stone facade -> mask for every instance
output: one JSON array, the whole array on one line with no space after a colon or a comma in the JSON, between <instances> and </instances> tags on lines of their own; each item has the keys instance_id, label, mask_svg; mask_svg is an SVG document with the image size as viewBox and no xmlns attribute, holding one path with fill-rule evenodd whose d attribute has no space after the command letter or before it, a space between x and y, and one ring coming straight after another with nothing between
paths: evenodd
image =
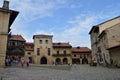
<instances>
[{"instance_id":1,"label":"stone facade","mask_svg":"<svg viewBox=\"0 0 120 80\"><path fill-rule=\"evenodd\" d=\"M11 10L9 10L9 2L8 1L4 1L3 7L1 8L0 9L0 66L5 66L5 60L6 52L7 48L6 50L7 46L8 35L10 28L10 27L16 17L18 13L18 12Z\"/></svg>"},{"instance_id":2,"label":"stone facade","mask_svg":"<svg viewBox=\"0 0 120 80\"><path fill-rule=\"evenodd\" d=\"M71 64L72 63L71 50L72 46L68 43L53 43L53 62L57 62L57 64Z\"/></svg>"},{"instance_id":3,"label":"stone facade","mask_svg":"<svg viewBox=\"0 0 120 80\"><path fill-rule=\"evenodd\" d=\"M72 46L68 43L70 42L66 43L68 42L61 42L53 43L52 41L52 37L54 36L50 35L45 35L41 34L43 35L34 35L33 37L34 41L33 45L34 43L34 51L32 50L33 51L29 52L30 53L32 54L29 54L29 56L28 55L28 51L26 51L26 56L29 57L33 57L32 58L33 61L32 62L36 64L54 64L52 63L57 64L72 64L72 59L76 57L71 56L73 55L71 54L76 54L74 53L75 49L72 50ZM79 48L80 52L79 57L81 53L81 57L82 59L86 58L87 60L87 64L88 62L88 58L90 57L91 51L89 48L85 47L81 47ZM80 57L76 58L80 60ZM76 62L73 64L77 64ZM77 63L80 64L80 63L81 62Z\"/></svg>"},{"instance_id":4,"label":"stone facade","mask_svg":"<svg viewBox=\"0 0 120 80\"><path fill-rule=\"evenodd\" d=\"M90 32L89 34L90 34L91 39L92 55L93 59L96 58L97 58L98 62L104 61L102 62L106 65L111 64L111 60L110 57L111 59L108 49L109 47L114 46L118 44L119 44L120 34L119 36L120 30L120 16L117 17L102 23L96 26L93 26L93 27Z\"/></svg>"},{"instance_id":5,"label":"stone facade","mask_svg":"<svg viewBox=\"0 0 120 80\"><path fill-rule=\"evenodd\" d=\"M72 50L72 64L86 64L90 63L91 54L91 50L87 47L81 47L77 46L79 47L72 47L71 52Z\"/></svg>"},{"instance_id":6,"label":"stone facade","mask_svg":"<svg viewBox=\"0 0 120 80\"><path fill-rule=\"evenodd\" d=\"M110 54L109 54L112 61L112 64L115 65L119 65L120 67L120 49L119 51L120 47L119 44L120 46L120 23L116 25L115 26L108 29L107 29L106 33L107 32L108 46L108 50Z\"/></svg>"},{"instance_id":7,"label":"stone facade","mask_svg":"<svg viewBox=\"0 0 120 80\"><path fill-rule=\"evenodd\" d=\"M109 48L108 50L109 50L111 61L112 59L111 64L114 66L120 67L120 44Z\"/></svg>"},{"instance_id":8,"label":"stone facade","mask_svg":"<svg viewBox=\"0 0 120 80\"><path fill-rule=\"evenodd\" d=\"M52 57L53 46L52 41L52 37L54 36L50 35L35 35L33 36L34 42L34 63L39 64L51 64L53 62Z\"/></svg>"},{"instance_id":9,"label":"stone facade","mask_svg":"<svg viewBox=\"0 0 120 80\"><path fill-rule=\"evenodd\" d=\"M30 59L30 63L33 63L33 60L34 56L33 58L34 54L34 44L29 42L28 44L28 41L25 45L25 56L24 54L25 58L29 58Z\"/></svg>"}]
</instances>

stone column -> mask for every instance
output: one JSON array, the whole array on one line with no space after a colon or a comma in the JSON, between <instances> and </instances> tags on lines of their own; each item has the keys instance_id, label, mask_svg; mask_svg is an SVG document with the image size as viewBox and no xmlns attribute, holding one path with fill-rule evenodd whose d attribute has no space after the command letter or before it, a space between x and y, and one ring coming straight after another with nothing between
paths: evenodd
<instances>
[{"instance_id":1,"label":"stone column","mask_svg":"<svg viewBox=\"0 0 120 80\"><path fill-rule=\"evenodd\" d=\"M5 0L4 0L2 8L0 8L0 67L4 67L5 65L5 60L7 49L8 34L9 32L10 27L17 16L19 12L11 10L9 10L9 1Z\"/></svg>"},{"instance_id":2,"label":"stone column","mask_svg":"<svg viewBox=\"0 0 120 80\"><path fill-rule=\"evenodd\" d=\"M9 7L6 5L10 5L9 4L8 0L7 3L5 0L3 6L0 10L0 67L4 67L5 65L5 60L6 52L7 44L8 32L9 20L10 16Z\"/></svg>"}]
</instances>

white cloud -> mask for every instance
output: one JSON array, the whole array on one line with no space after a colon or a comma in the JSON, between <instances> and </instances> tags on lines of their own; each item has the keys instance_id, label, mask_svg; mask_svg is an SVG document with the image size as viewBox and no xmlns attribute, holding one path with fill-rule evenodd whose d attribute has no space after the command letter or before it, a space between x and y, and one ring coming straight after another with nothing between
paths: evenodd
<instances>
[{"instance_id":1,"label":"white cloud","mask_svg":"<svg viewBox=\"0 0 120 80\"><path fill-rule=\"evenodd\" d=\"M37 30L36 32L31 32L29 31L30 27L30 26L27 25L30 24L31 24L33 20L40 19L38 18L51 17L53 15L54 11L56 11L58 9L64 7L62 6L66 4L66 0L49 0L51 1L43 0L10 0L10 9L12 9L16 10L20 12L18 16L13 24L11 28L12 28L12 33L15 34L19 34L23 35L23 36L26 40L31 42L32 40L33 42L32 37L34 33L38 34L37 33L47 34L46 32Z\"/></svg>"},{"instance_id":2,"label":"white cloud","mask_svg":"<svg viewBox=\"0 0 120 80\"><path fill-rule=\"evenodd\" d=\"M52 16L52 15L54 11L55 10L61 8L63 4L64 5L66 2L66 0L52 0L48 1L44 0L36 0L38 1L34 0L10 0L11 6L13 8L21 12L20 13L21 20L28 21L30 22L31 21L36 19L45 17Z\"/></svg>"},{"instance_id":3,"label":"white cloud","mask_svg":"<svg viewBox=\"0 0 120 80\"><path fill-rule=\"evenodd\" d=\"M90 43L89 34L88 33L95 20L95 17L93 16L89 16L85 18L86 17L81 17L81 15L79 16L77 16L73 19L69 21L68 20L69 25L70 26L66 28L65 31L64 30L61 34L57 34L56 32L55 36L54 40L55 38L55 41L64 41L69 42L74 46L86 46L90 47Z\"/></svg>"},{"instance_id":4,"label":"white cloud","mask_svg":"<svg viewBox=\"0 0 120 80\"><path fill-rule=\"evenodd\" d=\"M89 12L84 11L84 15L83 13L78 16L74 15L75 17L70 19L66 25L67 27L60 33L52 31L38 30L35 31L30 33L29 30L30 27L27 25L33 22L31 21L35 21L34 20L46 17L50 17L54 16L54 12L61 8L78 8L78 6L81 11L80 7L81 8L84 8L84 5L79 2L75 2L74 4L74 0L71 2L68 0L9 0L10 2L10 8L16 10L18 10L20 13L15 21L12 26L12 33L15 34L20 34L28 41L33 41L32 38L34 34L49 34L54 36L54 41L64 41L69 42L74 46L78 45L79 46L86 46L90 47L89 33L88 35L88 33L93 25L100 24L97 21L101 19L101 20L111 18L117 14L119 14L119 10L118 12L120 6L117 6L116 10L111 11L111 8L114 6L111 6L105 9L102 10L104 11L96 12L87 11ZM0 6L2 2L0 0ZM104 22L103 20L102 22Z\"/></svg>"}]
</instances>

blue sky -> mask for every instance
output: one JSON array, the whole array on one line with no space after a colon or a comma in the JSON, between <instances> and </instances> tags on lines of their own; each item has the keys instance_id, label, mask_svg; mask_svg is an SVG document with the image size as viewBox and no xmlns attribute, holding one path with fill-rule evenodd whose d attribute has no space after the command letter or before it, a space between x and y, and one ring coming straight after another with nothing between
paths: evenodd
<instances>
[{"instance_id":1,"label":"blue sky","mask_svg":"<svg viewBox=\"0 0 120 80\"><path fill-rule=\"evenodd\" d=\"M10 9L16 10L20 12L18 16L15 21L11 27L12 31L11 30L12 34L21 34L27 41L28 42L33 42L33 38L32 40L33 35L40 34L47 34L53 35L53 42L71 42L69 43L73 46L86 46L90 48L90 43L89 32L92 27L93 26L120 15L120 0L9 0L10 2ZM2 7L3 0L0 0L0 4Z\"/></svg>"}]
</instances>

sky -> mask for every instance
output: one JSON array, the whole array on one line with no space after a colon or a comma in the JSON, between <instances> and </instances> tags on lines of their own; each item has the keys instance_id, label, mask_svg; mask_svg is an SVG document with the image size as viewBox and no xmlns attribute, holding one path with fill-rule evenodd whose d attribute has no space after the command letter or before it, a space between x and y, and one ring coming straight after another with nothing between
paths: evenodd
<instances>
[{"instance_id":1,"label":"sky","mask_svg":"<svg viewBox=\"0 0 120 80\"><path fill-rule=\"evenodd\" d=\"M19 11L19 14L15 20L11 27L12 31L11 29L12 34L19 34L23 36L26 40L28 42L33 42L33 35L44 34L49 35L53 35L53 42L68 42L74 47L80 46L83 47L87 47L91 48L89 31L91 30L92 26L99 24L120 15L120 0L7 0L10 1L9 8L13 10ZM0 7L2 7L3 1L4 0L0 0Z\"/></svg>"}]
</instances>

